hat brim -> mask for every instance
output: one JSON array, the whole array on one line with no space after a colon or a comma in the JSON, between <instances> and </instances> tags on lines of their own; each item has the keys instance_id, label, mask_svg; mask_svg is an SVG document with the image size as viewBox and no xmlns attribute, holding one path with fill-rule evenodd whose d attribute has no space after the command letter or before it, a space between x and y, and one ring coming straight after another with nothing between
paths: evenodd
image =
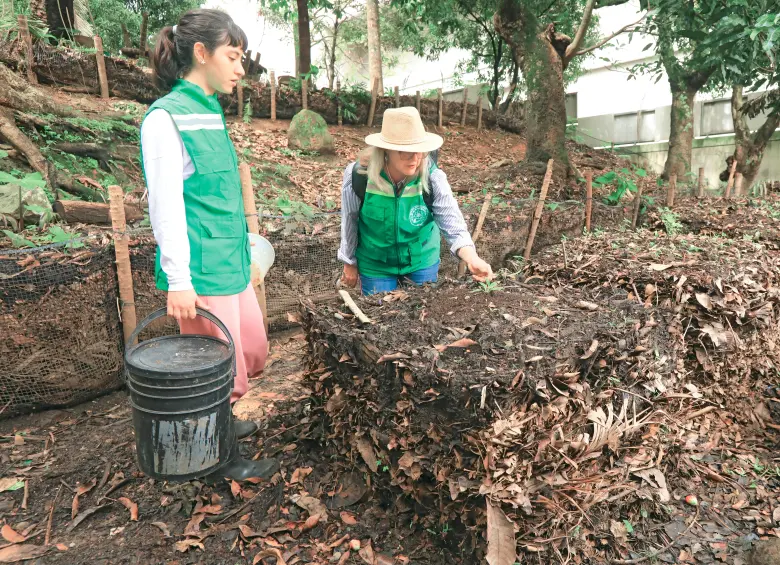
<instances>
[{"instance_id":1,"label":"hat brim","mask_svg":"<svg viewBox=\"0 0 780 565\"><path fill-rule=\"evenodd\" d=\"M434 151L442 146L444 141L442 137L434 133L426 132L424 140L413 144L396 144L388 142L382 139L381 133L371 134L365 138L365 142L369 145L380 148L405 152L420 152L422 153Z\"/></svg>"}]
</instances>

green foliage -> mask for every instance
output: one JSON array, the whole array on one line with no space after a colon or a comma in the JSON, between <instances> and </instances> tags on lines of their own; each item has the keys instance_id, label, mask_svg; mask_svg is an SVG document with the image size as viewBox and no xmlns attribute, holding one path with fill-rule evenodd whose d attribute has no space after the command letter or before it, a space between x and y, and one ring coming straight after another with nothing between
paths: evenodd
<instances>
[{"instance_id":1,"label":"green foliage","mask_svg":"<svg viewBox=\"0 0 780 565\"><path fill-rule=\"evenodd\" d=\"M13 40L18 39L18 24L17 15L22 14L28 16L28 28L33 39L50 41L56 39L49 32L49 28L41 20L30 15L28 2L19 4L15 3L13 10L6 11L0 9L0 37L4 37Z\"/></svg>"},{"instance_id":2,"label":"green foliage","mask_svg":"<svg viewBox=\"0 0 780 565\"><path fill-rule=\"evenodd\" d=\"M68 249L74 249L84 247L84 243L79 239L80 235L72 233L66 232L59 226L51 226L46 230L37 234L31 233L27 233L31 230L25 230L23 234L18 234L5 230L1 230L11 241L13 246L18 248L31 247L35 247L50 244L65 244L64 247Z\"/></svg>"},{"instance_id":3,"label":"green foliage","mask_svg":"<svg viewBox=\"0 0 780 565\"><path fill-rule=\"evenodd\" d=\"M614 184L615 188L611 194L604 198L605 203L611 205L617 205L626 192L637 192L637 186L634 180L634 175L643 178L648 175L645 170L635 166L633 171L626 168L622 168L618 171L611 171L592 180L594 188L603 188Z\"/></svg>"},{"instance_id":4,"label":"green foliage","mask_svg":"<svg viewBox=\"0 0 780 565\"><path fill-rule=\"evenodd\" d=\"M664 207L659 209L659 214L662 222L668 235L673 236L682 233L684 227L679 220L679 215L668 208Z\"/></svg>"},{"instance_id":5,"label":"green foliage","mask_svg":"<svg viewBox=\"0 0 780 565\"><path fill-rule=\"evenodd\" d=\"M251 99L248 98L244 104L243 115L243 123L247 124L251 124L252 120L252 108Z\"/></svg>"},{"instance_id":6,"label":"green foliage","mask_svg":"<svg viewBox=\"0 0 780 565\"><path fill-rule=\"evenodd\" d=\"M36 172L27 174L22 177L15 176L9 173L0 171L0 184L15 184L20 186L25 190L30 190L36 188L46 188L46 183L40 173Z\"/></svg>"}]
</instances>

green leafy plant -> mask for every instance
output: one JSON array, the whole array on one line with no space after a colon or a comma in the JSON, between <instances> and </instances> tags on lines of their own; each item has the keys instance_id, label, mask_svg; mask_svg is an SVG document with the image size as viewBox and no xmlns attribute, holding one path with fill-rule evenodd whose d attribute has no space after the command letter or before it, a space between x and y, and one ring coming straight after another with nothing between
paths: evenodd
<instances>
[{"instance_id":1,"label":"green leafy plant","mask_svg":"<svg viewBox=\"0 0 780 565\"><path fill-rule=\"evenodd\" d=\"M8 173L0 171L0 184L16 184L20 186L25 190L31 190L35 188L45 188L46 182L38 172L25 174L23 177L17 177Z\"/></svg>"},{"instance_id":2,"label":"green leafy plant","mask_svg":"<svg viewBox=\"0 0 780 565\"><path fill-rule=\"evenodd\" d=\"M17 248L32 247L36 247L36 244L20 235L8 230L2 230L3 233L11 240L13 247Z\"/></svg>"},{"instance_id":3,"label":"green leafy plant","mask_svg":"<svg viewBox=\"0 0 780 565\"><path fill-rule=\"evenodd\" d=\"M678 214L668 208L664 207L659 209L659 214L662 222L668 235L673 236L680 234L683 230L683 226L679 219Z\"/></svg>"},{"instance_id":4,"label":"green leafy plant","mask_svg":"<svg viewBox=\"0 0 780 565\"><path fill-rule=\"evenodd\" d=\"M605 203L611 205L617 205L626 192L637 192L637 186L633 179L633 175L643 178L647 176L647 172L641 168L634 167L633 172L627 168L622 168L618 171L612 171L593 179L593 186L600 189L615 184L615 188L611 194L604 198Z\"/></svg>"},{"instance_id":5,"label":"green leafy plant","mask_svg":"<svg viewBox=\"0 0 780 565\"><path fill-rule=\"evenodd\" d=\"M248 98L244 106L243 113L243 123L248 124L252 123L252 109L251 100Z\"/></svg>"},{"instance_id":6,"label":"green leafy plant","mask_svg":"<svg viewBox=\"0 0 780 565\"><path fill-rule=\"evenodd\" d=\"M496 281L485 281L478 283L478 288L473 291L473 292L477 293L481 292L486 293L490 293L503 290L503 287Z\"/></svg>"}]
</instances>

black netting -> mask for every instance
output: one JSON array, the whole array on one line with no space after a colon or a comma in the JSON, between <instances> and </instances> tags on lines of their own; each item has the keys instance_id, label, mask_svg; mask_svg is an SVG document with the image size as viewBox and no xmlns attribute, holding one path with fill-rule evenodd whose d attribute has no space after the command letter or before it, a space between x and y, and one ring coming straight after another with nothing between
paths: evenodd
<instances>
[{"instance_id":1,"label":"black netting","mask_svg":"<svg viewBox=\"0 0 780 565\"><path fill-rule=\"evenodd\" d=\"M20 251L0 250L0 385L0 411L4 417L33 409L74 404L121 386L122 350L113 246L93 239L83 239L70 246L60 245Z\"/></svg>"}]
</instances>

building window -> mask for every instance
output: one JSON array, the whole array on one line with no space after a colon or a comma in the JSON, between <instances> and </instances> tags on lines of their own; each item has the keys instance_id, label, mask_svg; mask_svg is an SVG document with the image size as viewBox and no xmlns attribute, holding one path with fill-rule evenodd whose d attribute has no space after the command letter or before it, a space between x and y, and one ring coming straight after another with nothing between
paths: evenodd
<instances>
[{"instance_id":1,"label":"building window","mask_svg":"<svg viewBox=\"0 0 780 565\"><path fill-rule=\"evenodd\" d=\"M578 115L577 112L577 93L572 93L570 94L566 94L565 99L565 103L567 122L577 122Z\"/></svg>"},{"instance_id":2,"label":"building window","mask_svg":"<svg viewBox=\"0 0 780 565\"><path fill-rule=\"evenodd\" d=\"M645 111L628 114L618 115L614 116L614 132L613 139L614 143L627 143L650 142L655 140L656 136L656 120L655 111Z\"/></svg>"},{"instance_id":3,"label":"building window","mask_svg":"<svg viewBox=\"0 0 780 565\"><path fill-rule=\"evenodd\" d=\"M701 135L712 135L730 133L734 131L730 100L716 100L718 101L704 102L702 105L701 128Z\"/></svg>"}]
</instances>

